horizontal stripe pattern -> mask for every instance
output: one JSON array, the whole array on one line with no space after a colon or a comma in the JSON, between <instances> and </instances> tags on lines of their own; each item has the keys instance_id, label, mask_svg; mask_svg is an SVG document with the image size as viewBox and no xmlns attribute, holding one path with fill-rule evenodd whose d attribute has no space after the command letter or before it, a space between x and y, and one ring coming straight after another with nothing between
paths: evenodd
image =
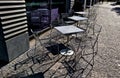
<instances>
[{"instance_id":1,"label":"horizontal stripe pattern","mask_svg":"<svg viewBox=\"0 0 120 78\"><path fill-rule=\"evenodd\" d=\"M13 0L2 0L4 1L0 1L0 14L1 22L3 30L4 37L6 40L14 37L23 33L28 32L27 21L26 12L25 1L23 0L15 0L17 1Z\"/></svg>"}]
</instances>

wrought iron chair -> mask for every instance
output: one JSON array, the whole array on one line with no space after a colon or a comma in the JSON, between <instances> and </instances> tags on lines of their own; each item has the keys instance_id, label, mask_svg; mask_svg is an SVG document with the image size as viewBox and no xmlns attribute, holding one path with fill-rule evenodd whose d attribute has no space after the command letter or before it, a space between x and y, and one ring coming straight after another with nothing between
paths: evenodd
<instances>
[{"instance_id":1,"label":"wrought iron chair","mask_svg":"<svg viewBox=\"0 0 120 78\"><path fill-rule=\"evenodd\" d=\"M40 12L36 10L34 11L32 11L31 14L31 19L30 17L31 21L32 22L30 22L32 26L30 27L34 30L40 30L41 28L41 24L40 20L41 22L40 16Z\"/></svg>"},{"instance_id":2,"label":"wrought iron chair","mask_svg":"<svg viewBox=\"0 0 120 78\"><path fill-rule=\"evenodd\" d=\"M75 21L68 19L68 17L73 15L74 14L66 13L61 13L61 19L60 19L62 23L62 25L69 25L77 23L75 22L77 21Z\"/></svg>"}]
</instances>

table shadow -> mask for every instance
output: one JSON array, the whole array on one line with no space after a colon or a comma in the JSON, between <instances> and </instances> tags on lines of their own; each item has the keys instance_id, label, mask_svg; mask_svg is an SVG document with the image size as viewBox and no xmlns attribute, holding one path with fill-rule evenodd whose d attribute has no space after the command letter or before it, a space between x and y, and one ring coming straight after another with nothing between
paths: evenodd
<instances>
[{"instance_id":1,"label":"table shadow","mask_svg":"<svg viewBox=\"0 0 120 78\"><path fill-rule=\"evenodd\" d=\"M56 44L51 46L46 47L46 49L54 55L60 54L60 51L63 49L67 49L65 48L70 49L68 47L61 43L60 44Z\"/></svg>"},{"instance_id":2,"label":"table shadow","mask_svg":"<svg viewBox=\"0 0 120 78\"><path fill-rule=\"evenodd\" d=\"M119 16L120 14L120 7L115 7L114 9L113 7L111 11L115 11Z\"/></svg>"}]
</instances>

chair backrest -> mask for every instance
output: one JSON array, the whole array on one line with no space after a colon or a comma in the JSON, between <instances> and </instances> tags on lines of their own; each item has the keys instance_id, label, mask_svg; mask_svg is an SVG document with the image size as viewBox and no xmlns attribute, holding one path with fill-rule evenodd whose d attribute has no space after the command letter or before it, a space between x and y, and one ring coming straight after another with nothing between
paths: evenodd
<instances>
[{"instance_id":1,"label":"chair backrest","mask_svg":"<svg viewBox=\"0 0 120 78\"><path fill-rule=\"evenodd\" d=\"M58 12L58 8L54 8L56 9L52 9L51 12L51 22L56 20L59 16Z\"/></svg>"},{"instance_id":2,"label":"chair backrest","mask_svg":"<svg viewBox=\"0 0 120 78\"><path fill-rule=\"evenodd\" d=\"M40 20L42 24L49 24L49 10L47 9L38 9L38 10L40 14Z\"/></svg>"},{"instance_id":3,"label":"chair backrest","mask_svg":"<svg viewBox=\"0 0 120 78\"><path fill-rule=\"evenodd\" d=\"M62 19L66 19L69 15L68 13L61 13L61 17Z\"/></svg>"},{"instance_id":4,"label":"chair backrest","mask_svg":"<svg viewBox=\"0 0 120 78\"><path fill-rule=\"evenodd\" d=\"M96 38L93 44L93 49L98 41L99 36L102 29L102 26L98 24L96 24L97 28L96 26L96 33L97 31Z\"/></svg>"},{"instance_id":5,"label":"chair backrest","mask_svg":"<svg viewBox=\"0 0 120 78\"><path fill-rule=\"evenodd\" d=\"M40 15L49 15L49 10L45 8L46 9L41 8L43 9L37 9L38 12L39 10Z\"/></svg>"},{"instance_id":6,"label":"chair backrest","mask_svg":"<svg viewBox=\"0 0 120 78\"><path fill-rule=\"evenodd\" d=\"M40 16L40 12L38 10L34 10L32 11L31 12L31 16L38 17Z\"/></svg>"},{"instance_id":7,"label":"chair backrest","mask_svg":"<svg viewBox=\"0 0 120 78\"><path fill-rule=\"evenodd\" d=\"M40 23L40 12L37 10L35 10L31 12L31 22L34 23L38 23L36 22Z\"/></svg>"}]
</instances>

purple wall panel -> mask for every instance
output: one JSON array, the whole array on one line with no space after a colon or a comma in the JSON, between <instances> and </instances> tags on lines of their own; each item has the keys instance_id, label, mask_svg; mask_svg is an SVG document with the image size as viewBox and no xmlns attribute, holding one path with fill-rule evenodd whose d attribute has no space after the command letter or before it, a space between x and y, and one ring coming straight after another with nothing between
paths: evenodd
<instances>
[{"instance_id":1,"label":"purple wall panel","mask_svg":"<svg viewBox=\"0 0 120 78\"><path fill-rule=\"evenodd\" d=\"M43 29L49 26L49 10L47 9L39 9L32 11L31 16L31 23L33 26L36 25L34 26L39 25L38 28L39 30L39 28L42 29ZM54 8L56 9L52 9L51 12L51 22L52 22L57 19L59 15L58 12L58 8Z\"/></svg>"}]
</instances>

